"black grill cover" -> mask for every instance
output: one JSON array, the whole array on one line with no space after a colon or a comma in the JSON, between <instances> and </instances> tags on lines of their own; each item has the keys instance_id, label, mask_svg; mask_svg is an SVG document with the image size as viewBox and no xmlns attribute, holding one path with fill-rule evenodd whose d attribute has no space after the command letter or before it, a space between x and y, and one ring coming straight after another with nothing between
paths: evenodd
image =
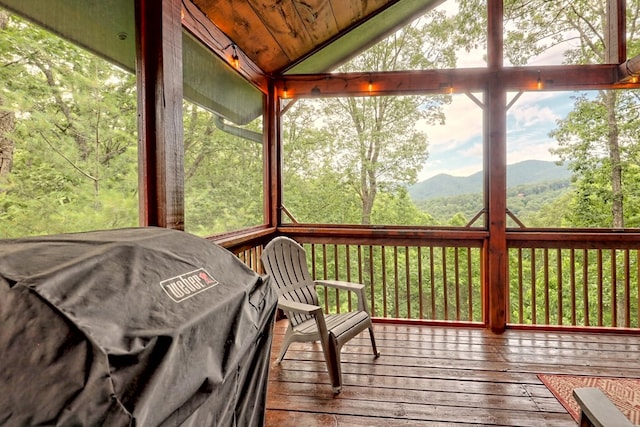
<instances>
[{"instance_id":1,"label":"black grill cover","mask_svg":"<svg viewBox=\"0 0 640 427\"><path fill-rule=\"evenodd\" d=\"M0 425L118 426L123 425L250 426L263 424L273 321L277 298L267 279L253 272L231 253L207 240L180 231L158 228L134 228L0 241Z\"/></svg>"}]
</instances>

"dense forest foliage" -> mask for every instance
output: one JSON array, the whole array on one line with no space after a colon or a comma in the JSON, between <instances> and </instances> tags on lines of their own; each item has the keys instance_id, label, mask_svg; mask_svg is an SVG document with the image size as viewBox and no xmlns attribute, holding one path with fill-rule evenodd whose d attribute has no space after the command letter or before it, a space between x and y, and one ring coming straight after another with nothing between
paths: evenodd
<instances>
[{"instance_id":1,"label":"dense forest foliage","mask_svg":"<svg viewBox=\"0 0 640 427\"><path fill-rule=\"evenodd\" d=\"M0 155L2 162L0 173L0 236L6 237L137 225L137 157L135 76L124 72L27 22L0 11L0 80L4 84L0 96Z\"/></svg>"},{"instance_id":2,"label":"dense forest foliage","mask_svg":"<svg viewBox=\"0 0 640 427\"><path fill-rule=\"evenodd\" d=\"M9 237L134 226L138 224L138 157L136 77L15 16L0 11L0 215L0 237ZM452 100L448 94L426 96L334 98L289 101L282 118L284 149L284 205L291 221L309 223L465 226L484 204L481 194L414 203L408 192L429 155L429 134L415 124L447 123L442 107ZM557 143L553 151L572 171L571 184L554 182L509 189L508 209L529 227L640 227L640 123L638 91L607 91L576 95L573 111L559 120L551 135ZM203 236L263 224L262 119L245 126L245 139L223 131L217 115L184 101L186 230ZM459 13L450 16L437 8L341 66L337 71L385 71L456 67L456 52L484 47L486 35L486 0L458 0ZM578 64L604 63L605 1L505 0L505 59L513 65L525 65L534 56L559 43L567 34L573 37L573 48L565 53L564 63ZM365 260L376 266L371 277L364 277L374 295L375 306L400 317L454 318L460 311L434 301L451 294L460 306L480 304L480 255L476 249L437 248L433 253L412 248L393 248L408 264L434 265L431 309L424 313L398 307L399 293L416 307L420 273L393 265L382 249L374 248ZM514 302L523 294L530 303L538 293L535 258L549 255L531 253L510 261L533 281L525 287L511 284ZM560 257L551 261L561 267L550 288L556 292L596 255L585 255L580 259ZM640 10L637 1L628 1L628 57L640 52L636 35ZM408 278L401 290L374 287L389 273ZM522 322L536 321L536 306L528 303ZM466 259L462 270L452 270L452 260ZM611 304L616 292L608 292L601 304ZM481 314L475 309L468 320L477 320ZM580 299L598 290L585 289ZM468 286L449 282L453 276Z\"/></svg>"}]
</instances>

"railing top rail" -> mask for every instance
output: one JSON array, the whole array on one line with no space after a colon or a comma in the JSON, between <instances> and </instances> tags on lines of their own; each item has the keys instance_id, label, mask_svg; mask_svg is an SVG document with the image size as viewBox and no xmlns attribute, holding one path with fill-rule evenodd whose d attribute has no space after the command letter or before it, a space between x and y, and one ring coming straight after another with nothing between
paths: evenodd
<instances>
[{"instance_id":1,"label":"railing top rail","mask_svg":"<svg viewBox=\"0 0 640 427\"><path fill-rule=\"evenodd\" d=\"M571 249L640 249L640 232L636 231L594 230L545 230L543 231L537 230L535 231L511 231L507 232L507 243L509 248L548 248Z\"/></svg>"},{"instance_id":2,"label":"railing top rail","mask_svg":"<svg viewBox=\"0 0 640 427\"><path fill-rule=\"evenodd\" d=\"M436 246L481 247L488 236L488 232L484 230L454 229L445 228L439 229L426 229L402 227L369 227L365 228L354 227L350 228L344 227L309 227L291 226L291 227L278 227L278 231L304 243L371 245L398 246Z\"/></svg>"}]
</instances>

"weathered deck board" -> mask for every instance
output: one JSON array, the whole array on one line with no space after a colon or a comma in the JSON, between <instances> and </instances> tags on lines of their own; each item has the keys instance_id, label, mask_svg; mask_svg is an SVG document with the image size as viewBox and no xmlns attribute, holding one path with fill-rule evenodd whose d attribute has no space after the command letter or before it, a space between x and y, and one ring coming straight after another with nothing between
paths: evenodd
<instances>
[{"instance_id":1,"label":"weathered deck board","mask_svg":"<svg viewBox=\"0 0 640 427\"><path fill-rule=\"evenodd\" d=\"M368 336L363 333L343 348L342 364L344 382L343 393L333 396L319 344L292 344L283 362L271 370L267 401L267 426L444 426L448 425L545 426L576 426L575 422L537 377L538 373L564 373L591 375L640 377L640 339L636 336L606 334L568 333L508 330L504 335L496 335L483 329L428 327L405 325L375 324L376 340L382 355L378 360L372 357ZM276 323L272 355L272 363L282 342L286 321Z\"/></svg>"}]
</instances>

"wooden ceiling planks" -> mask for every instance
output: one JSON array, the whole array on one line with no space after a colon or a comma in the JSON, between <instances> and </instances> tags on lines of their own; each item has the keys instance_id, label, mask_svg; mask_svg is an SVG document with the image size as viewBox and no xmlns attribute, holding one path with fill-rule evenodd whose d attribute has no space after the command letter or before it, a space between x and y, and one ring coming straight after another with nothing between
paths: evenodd
<instances>
[{"instance_id":1,"label":"wooden ceiling planks","mask_svg":"<svg viewBox=\"0 0 640 427\"><path fill-rule=\"evenodd\" d=\"M310 46L312 46L313 42L293 0L286 0L268 4L270 3L260 0L248 0L247 2L253 9L257 17L274 38L280 48L290 61L294 61L307 53Z\"/></svg>"},{"instance_id":2,"label":"wooden ceiling planks","mask_svg":"<svg viewBox=\"0 0 640 427\"><path fill-rule=\"evenodd\" d=\"M274 37L264 25L249 3L244 0L193 0L192 2L224 33L256 64L264 71L268 73L291 62Z\"/></svg>"},{"instance_id":3,"label":"wooden ceiling planks","mask_svg":"<svg viewBox=\"0 0 640 427\"><path fill-rule=\"evenodd\" d=\"M328 42L335 39L358 23L398 0L265 0L193 0L191 1L255 63L269 75L287 67L320 48Z\"/></svg>"},{"instance_id":4,"label":"wooden ceiling planks","mask_svg":"<svg viewBox=\"0 0 640 427\"><path fill-rule=\"evenodd\" d=\"M333 11L338 23L338 27L342 30L346 29L361 21L385 6L392 2L388 0L366 0L354 1L332 0L330 1Z\"/></svg>"},{"instance_id":5,"label":"wooden ceiling planks","mask_svg":"<svg viewBox=\"0 0 640 427\"><path fill-rule=\"evenodd\" d=\"M314 45L326 42L330 38L339 33L340 28L331 4L331 0L294 0L294 4L296 5L296 9L308 32Z\"/></svg>"}]
</instances>

